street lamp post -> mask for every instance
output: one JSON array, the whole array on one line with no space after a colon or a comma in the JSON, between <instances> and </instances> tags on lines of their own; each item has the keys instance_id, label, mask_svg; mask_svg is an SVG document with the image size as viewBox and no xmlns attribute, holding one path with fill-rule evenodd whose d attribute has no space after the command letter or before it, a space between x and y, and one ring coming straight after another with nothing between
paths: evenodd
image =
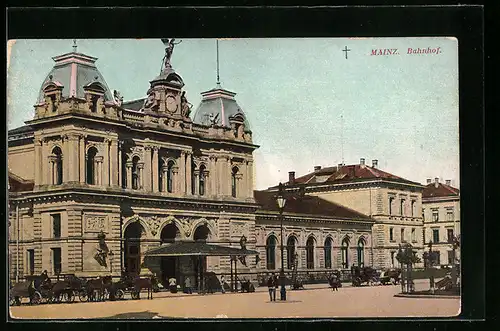
<instances>
[{"instance_id":1,"label":"street lamp post","mask_svg":"<svg viewBox=\"0 0 500 331\"><path fill-rule=\"evenodd\" d=\"M279 208L280 216L280 220L281 242L281 263L280 278L279 276L281 288L280 291L281 300L286 301L285 275L284 270L284 256L283 233L283 210L285 206L286 202L286 198L284 196L283 187L282 183L279 183L279 192L277 198L277 203Z\"/></svg>"}]
</instances>

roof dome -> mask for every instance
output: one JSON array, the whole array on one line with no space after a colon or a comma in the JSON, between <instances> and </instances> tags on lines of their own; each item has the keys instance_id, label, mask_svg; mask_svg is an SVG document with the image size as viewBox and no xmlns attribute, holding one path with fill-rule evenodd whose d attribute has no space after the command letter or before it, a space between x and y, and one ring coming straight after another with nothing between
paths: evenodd
<instances>
[{"instance_id":1,"label":"roof dome","mask_svg":"<svg viewBox=\"0 0 500 331\"><path fill-rule=\"evenodd\" d=\"M64 54L52 58L56 63L42 84L37 101L37 104L44 101L44 89L50 81L58 86L62 86L62 98L73 97L84 98L84 87L97 83L104 89L104 101L113 101L113 96L103 77L95 65L96 58L75 51L73 52Z\"/></svg>"},{"instance_id":2,"label":"roof dome","mask_svg":"<svg viewBox=\"0 0 500 331\"><path fill-rule=\"evenodd\" d=\"M235 115L240 114L244 117L245 130L250 131L250 126L245 114L237 103L234 97L236 93L223 89L219 85L215 88L201 93L202 97L203 97L201 102L197 109L193 118L193 122L204 125L210 125L213 123L220 126L230 127L230 118L234 117Z\"/></svg>"}]
</instances>

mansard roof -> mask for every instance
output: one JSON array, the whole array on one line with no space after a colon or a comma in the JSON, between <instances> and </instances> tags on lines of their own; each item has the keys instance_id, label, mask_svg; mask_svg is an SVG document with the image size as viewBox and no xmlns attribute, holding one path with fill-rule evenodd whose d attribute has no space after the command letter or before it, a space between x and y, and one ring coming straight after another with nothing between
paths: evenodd
<instances>
[{"instance_id":1,"label":"mansard roof","mask_svg":"<svg viewBox=\"0 0 500 331\"><path fill-rule=\"evenodd\" d=\"M323 199L315 196L299 194L288 195L283 213L290 213L320 216L367 220L371 220L372 219L368 216L346 207ZM276 192L266 191L254 191L254 197L257 203L262 207L261 211L279 212L279 210L276 199Z\"/></svg>"},{"instance_id":2,"label":"mansard roof","mask_svg":"<svg viewBox=\"0 0 500 331\"><path fill-rule=\"evenodd\" d=\"M459 197L459 193L460 193L459 189L453 187L442 183L437 183L437 187L435 182L430 184L426 185L422 193L422 198L448 197Z\"/></svg>"},{"instance_id":3,"label":"mansard roof","mask_svg":"<svg viewBox=\"0 0 500 331\"><path fill-rule=\"evenodd\" d=\"M27 180L9 171L8 176L9 192L10 192L33 191L34 185L34 181L32 180Z\"/></svg>"}]
</instances>

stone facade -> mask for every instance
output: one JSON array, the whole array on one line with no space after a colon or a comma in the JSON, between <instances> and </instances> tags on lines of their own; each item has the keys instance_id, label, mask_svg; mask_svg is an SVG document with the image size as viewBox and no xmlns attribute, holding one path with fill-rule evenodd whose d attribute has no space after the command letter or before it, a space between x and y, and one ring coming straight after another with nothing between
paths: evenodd
<instances>
[{"instance_id":1,"label":"stone facade","mask_svg":"<svg viewBox=\"0 0 500 331\"><path fill-rule=\"evenodd\" d=\"M440 183L437 181L431 184L429 179L424 194L431 188L435 189L437 184L439 189L446 185L453 190L446 195L438 193L432 196L429 194L424 195L422 213L424 220L424 244L432 243L432 250L439 251L439 258L438 265L447 265L449 266L453 264L453 257L452 236L460 236L460 200L459 191L446 184ZM455 253L456 258L461 257L459 248Z\"/></svg>"}]
</instances>

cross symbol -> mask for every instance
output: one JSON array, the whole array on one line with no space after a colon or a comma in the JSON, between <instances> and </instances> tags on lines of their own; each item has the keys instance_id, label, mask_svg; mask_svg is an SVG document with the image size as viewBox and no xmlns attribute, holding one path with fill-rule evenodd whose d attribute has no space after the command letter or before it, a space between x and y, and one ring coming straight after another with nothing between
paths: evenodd
<instances>
[{"instance_id":1,"label":"cross symbol","mask_svg":"<svg viewBox=\"0 0 500 331\"><path fill-rule=\"evenodd\" d=\"M346 45L344 50L341 51L345 52L345 56L347 60L348 59L347 54L348 56L347 52L351 50L347 48L347 47Z\"/></svg>"}]
</instances>

